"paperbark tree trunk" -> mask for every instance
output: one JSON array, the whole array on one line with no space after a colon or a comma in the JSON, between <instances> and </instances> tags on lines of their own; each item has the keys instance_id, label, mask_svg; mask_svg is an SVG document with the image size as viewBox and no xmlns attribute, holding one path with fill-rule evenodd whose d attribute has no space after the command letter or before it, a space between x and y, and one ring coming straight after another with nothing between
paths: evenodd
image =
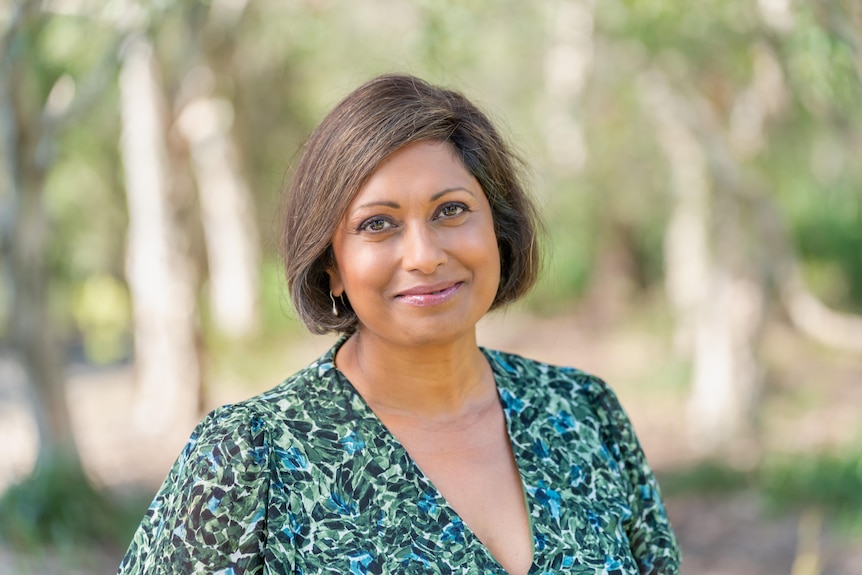
<instances>
[{"instance_id":1,"label":"paperbark tree trunk","mask_svg":"<svg viewBox=\"0 0 862 575\"><path fill-rule=\"evenodd\" d=\"M594 59L593 50L594 4L592 0L558 0L547 4L547 20L550 31L549 45L545 55L544 69L545 85L545 104L540 114L545 120L546 146L551 159L557 168L566 174L575 174L582 170L587 160L588 152L582 128L577 113L578 104L592 68Z\"/></svg>"},{"instance_id":2,"label":"paperbark tree trunk","mask_svg":"<svg viewBox=\"0 0 862 575\"><path fill-rule=\"evenodd\" d=\"M127 246L127 276L133 301L136 375L137 381L136 417L138 425L149 429L192 425L197 416L200 373L196 347L196 311L194 273L185 245L182 229L178 226L172 200L172 185L165 138L167 124L162 89L150 39L138 34L129 38L121 60L120 87L122 134L120 145L124 166L129 219Z\"/></svg>"},{"instance_id":3,"label":"paperbark tree trunk","mask_svg":"<svg viewBox=\"0 0 862 575\"><path fill-rule=\"evenodd\" d=\"M229 101L212 97L198 98L186 106L177 122L189 145L194 176L197 186L208 261L210 302L213 320L217 329L232 337L248 336L256 329L258 317L257 300L259 260L257 230L253 213L251 195L239 165L239 153L231 134L233 107Z\"/></svg>"},{"instance_id":4,"label":"paperbark tree trunk","mask_svg":"<svg viewBox=\"0 0 862 575\"><path fill-rule=\"evenodd\" d=\"M177 124L189 147L193 172L197 188L209 270L209 294L213 323L218 330L231 337L243 337L251 334L258 324L259 238L254 211L253 197L242 171L239 148L236 144L233 129L234 107L230 99L219 94L223 83L219 67L232 48L227 38L242 16L246 4L244 0L213 0L204 27L189 23L189 33L194 39L193 48L197 65L186 74L182 89L183 101Z\"/></svg>"},{"instance_id":5,"label":"paperbark tree trunk","mask_svg":"<svg viewBox=\"0 0 862 575\"><path fill-rule=\"evenodd\" d=\"M764 320L766 280L751 262L739 256L750 251L750 239L745 231L736 195L729 188L735 179L713 173L716 164L704 139L705 122L698 118L697 108L675 93L657 71L643 76L641 84L645 108L653 117L661 147L668 160L674 204L665 239L665 269L668 298L677 316L677 340L682 350L690 350L692 358L692 386L688 407L688 425L692 446L702 452L716 452L735 441L753 437L753 418L762 378L756 354Z\"/></svg>"}]
</instances>

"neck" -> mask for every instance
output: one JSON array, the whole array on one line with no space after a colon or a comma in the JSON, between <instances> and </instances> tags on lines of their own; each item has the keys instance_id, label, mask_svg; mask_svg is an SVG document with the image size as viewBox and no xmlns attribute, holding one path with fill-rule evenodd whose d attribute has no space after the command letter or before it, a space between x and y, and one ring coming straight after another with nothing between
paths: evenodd
<instances>
[{"instance_id":1,"label":"neck","mask_svg":"<svg viewBox=\"0 0 862 575\"><path fill-rule=\"evenodd\" d=\"M443 421L464 416L487 408L488 401L496 401L496 389L491 369L476 342L475 331L457 341L439 345L399 346L359 331L347 340L337 353L336 362L339 368L373 409L394 415L412 417L433 421Z\"/></svg>"}]
</instances>

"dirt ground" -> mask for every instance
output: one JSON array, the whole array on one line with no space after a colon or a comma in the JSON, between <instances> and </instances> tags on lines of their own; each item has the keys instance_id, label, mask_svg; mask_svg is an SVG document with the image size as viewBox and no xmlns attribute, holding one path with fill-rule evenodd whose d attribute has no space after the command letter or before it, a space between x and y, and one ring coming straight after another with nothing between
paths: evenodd
<instances>
[{"instance_id":1,"label":"dirt ground","mask_svg":"<svg viewBox=\"0 0 862 575\"><path fill-rule=\"evenodd\" d=\"M558 364L573 365L601 376L612 384L632 419L651 464L660 474L697 463L697 451L685 441L683 376L667 342L655 337L649 328L593 329L582 316L541 319L509 313L494 316L480 326L480 343ZM684 551L683 575L862 575L862 541L843 534L825 518L809 513L771 514L754 493L737 492L725 496L684 495L665 498L668 510ZM786 329L771 329L764 352L770 364L769 388L764 400L764 442L769 449L788 451L825 449L855 440L862 429L862 358L818 349ZM71 368L68 389L76 439L89 474L96 483L121 494L135 490L154 491L183 445L191 429L164 430L157 435L140 431L132 422L132 370L125 367L107 369ZM21 375L9 358L0 357L0 490L28 472L35 458L36 436ZM48 550L29 556L0 545L0 575L113 574L122 554L122 549ZM280 369L285 376L322 353L333 340L308 336L291 345ZM208 407L248 397L277 383L276 379L234 386L224 382L212 386Z\"/></svg>"}]
</instances>

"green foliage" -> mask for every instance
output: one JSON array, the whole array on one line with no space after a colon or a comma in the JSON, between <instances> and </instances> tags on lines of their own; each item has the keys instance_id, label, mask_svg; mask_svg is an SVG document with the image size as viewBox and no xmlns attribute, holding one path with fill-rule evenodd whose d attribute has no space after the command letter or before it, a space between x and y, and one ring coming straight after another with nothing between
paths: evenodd
<instances>
[{"instance_id":1,"label":"green foliage","mask_svg":"<svg viewBox=\"0 0 862 575\"><path fill-rule=\"evenodd\" d=\"M859 191L862 180L862 166L854 159L857 152L841 133L805 114L777 128L775 137L756 163L757 169L774 191L778 206L811 285L829 304L841 309L858 312L862 311L862 258L857 257L862 251L862 195Z\"/></svg>"},{"instance_id":2,"label":"green foliage","mask_svg":"<svg viewBox=\"0 0 862 575\"><path fill-rule=\"evenodd\" d=\"M561 193L553 195L545 211L548 234L543 240L544 273L530 299L530 308L543 313L553 313L566 302L575 299L585 291L588 284L596 234L595 218L591 218L592 211L589 206L593 196L586 190L569 188ZM571 209L571 203L579 203L581 209Z\"/></svg>"},{"instance_id":3,"label":"green foliage","mask_svg":"<svg viewBox=\"0 0 862 575\"><path fill-rule=\"evenodd\" d=\"M613 0L596 4L600 31L621 38L637 41L652 55L660 55L676 51L682 58L683 63L694 65L698 73L721 78L730 73L730 78L740 78L748 70L746 51L758 27L758 20L754 4L747 2L728 2L724 0L708 0L696 3L682 2L674 0Z\"/></svg>"},{"instance_id":4,"label":"green foliage","mask_svg":"<svg viewBox=\"0 0 862 575\"><path fill-rule=\"evenodd\" d=\"M127 544L146 507L142 501L125 501L121 503L105 493L95 489L83 473L80 467L67 459L60 457L38 467L30 477L6 490L0 499L0 540L7 541L12 547L24 550L50 546L62 547L82 543L115 546L123 546Z\"/></svg>"},{"instance_id":5,"label":"green foliage","mask_svg":"<svg viewBox=\"0 0 862 575\"><path fill-rule=\"evenodd\" d=\"M227 338L217 332L211 324L204 305L202 321L204 344L204 367L209 385L221 386L226 385L253 390L270 387L304 364L296 361L290 356L293 346L306 332L305 328L297 318L291 305L282 263L279 259L268 254L261 265L259 302L261 317L261 324L257 332L241 340Z\"/></svg>"},{"instance_id":6,"label":"green foliage","mask_svg":"<svg viewBox=\"0 0 862 575\"><path fill-rule=\"evenodd\" d=\"M749 471L737 469L719 461L704 461L692 467L661 475L660 482L664 496L686 494L708 494L719 495L748 490L758 493L772 510L779 513L809 509L819 509L854 531L862 533L862 436L856 442L839 450L790 454L768 454L757 468Z\"/></svg>"},{"instance_id":7,"label":"green foliage","mask_svg":"<svg viewBox=\"0 0 862 575\"><path fill-rule=\"evenodd\" d=\"M760 485L770 504L777 509L808 507L818 508L836 516L857 531L862 531L862 437L855 444L839 451L817 453L805 456L774 455L766 459L760 473Z\"/></svg>"},{"instance_id":8,"label":"green foliage","mask_svg":"<svg viewBox=\"0 0 862 575\"><path fill-rule=\"evenodd\" d=\"M861 200L857 200L857 206L855 210L851 208L842 214L836 214L820 209L815 210L803 221L798 224L797 236L801 254L807 263L806 268L808 282L832 304L862 314L862 259L859 255L862 251L862 217L859 206ZM824 233L824 229L829 229L830 233Z\"/></svg>"},{"instance_id":9,"label":"green foliage","mask_svg":"<svg viewBox=\"0 0 862 575\"><path fill-rule=\"evenodd\" d=\"M834 109L846 113L858 112L862 98L862 89L856 66L854 48L838 35L835 30L820 25L811 6L802 5L798 15L798 26L784 45L788 76L795 94L803 105L816 114L827 113Z\"/></svg>"},{"instance_id":10,"label":"green foliage","mask_svg":"<svg viewBox=\"0 0 862 575\"><path fill-rule=\"evenodd\" d=\"M82 282L73 303L72 314L83 336L85 353L90 361L99 364L109 364L129 355L129 340L128 335L131 331L131 305L129 293L124 283L107 274L94 274L89 276Z\"/></svg>"},{"instance_id":11,"label":"green foliage","mask_svg":"<svg viewBox=\"0 0 862 575\"><path fill-rule=\"evenodd\" d=\"M786 218L791 241L801 257L809 282L830 305L850 311L862 311L862 235L862 195L862 164L855 160L862 152L862 84L852 26L844 4L833 1L792 4L793 26L780 33L768 28L755 3L715 0L693 4L668 0L613 0L596 5L596 34L607 39L611 47L629 46L628 53L618 52L610 63L618 72L597 70L591 87L600 102L615 104L623 121L637 121L638 111L625 104L624 93L634 85L625 75L637 77L639 69L650 66L660 68L677 85L707 102L718 126L727 126L736 103L754 81L756 51L767 48L776 55L785 94L781 108L764 128L765 149L751 159L740 162L746 176L766 185L765 190ZM656 178L654 170L638 166L630 183L621 174L605 170L600 177L605 184L614 187L614 196L631 200L635 195L629 190L638 189L651 201L659 201L667 184ZM639 150L639 156L664 161L650 152L649 129L628 133L628 144L614 142L595 155L616 163L633 156L626 150ZM596 123L590 141L595 150L599 138L626 133L626 129L601 114L589 114L587 126ZM638 225L652 229L661 223L648 208L634 218ZM611 212L615 215L625 213L618 203Z\"/></svg>"},{"instance_id":12,"label":"green foliage","mask_svg":"<svg viewBox=\"0 0 862 575\"><path fill-rule=\"evenodd\" d=\"M731 493L750 488L756 483L756 478L752 473L737 469L716 461L704 461L692 467L661 475L660 480L663 496L671 496L685 494L707 494L718 495Z\"/></svg>"},{"instance_id":13,"label":"green foliage","mask_svg":"<svg viewBox=\"0 0 862 575\"><path fill-rule=\"evenodd\" d=\"M263 325L262 334L265 338L281 332L288 332L304 328L295 317L295 313L291 305L283 263L280 259L268 254L264 259L261 266L260 282L261 286L260 305Z\"/></svg>"},{"instance_id":14,"label":"green foliage","mask_svg":"<svg viewBox=\"0 0 862 575\"><path fill-rule=\"evenodd\" d=\"M264 238L276 237L280 187L285 173L308 133L337 100L370 75L397 70L412 72L465 91L489 111L535 170L536 189L549 220L548 269L533 301L537 309L556 310L583 296L607 245L621 233L635 263L636 284L646 292L661 285L663 236L671 200L666 160L658 149L654 127L641 109L639 75L650 67L659 68L711 106L717 125L726 127L733 105L753 81L755 53L767 46L777 56L789 93L783 111L765 127L766 148L742 167L764 184L781 211L813 288L832 305L849 311L862 311L862 229L860 141L862 130L862 85L841 2L794 3L794 28L780 34L767 29L755 3L741 1L611 0L595 3L593 25L594 62L584 90L568 108L584 132L590 156L582 174L562 174L549 160L546 148L545 71L556 15L553 5L508 1L388 3L384 2L251 2L229 32L219 28L212 3L193 1L147 5L168 104L174 113L183 105L183 86L208 49L218 74L212 87L234 102L236 134ZM92 313L81 313L81 297L102 277L122 278L124 271L125 206L117 144L120 138L116 82L109 81L92 110L67 127L45 148L53 159L43 196L52 231L49 248L52 283L52 311L59 332L69 337L82 332L93 358L115 357L119 337L93 327ZM60 77L78 94L92 71L109 61L108 76L116 74L116 31L97 18L39 14L9 47L22 64L16 87L29 117L36 118ZM292 330L281 294L273 294L272 268L263 268L264 331ZM187 160L172 131L166 125L176 166ZM267 241L267 257L274 258L273 241Z\"/></svg>"},{"instance_id":15,"label":"green foliage","mask_svg":"<svg viewBox=\"0 0 862 575\"><path fill-rule=\"evenodd\" d=\"M582 100L571 105L572 116L581 121L590 151L586 172L564 182L545 158L542 95L544 59L554 15L552 8L516 2L422 2L397 6L377 3L252 3L231 34L208 33L203 44L220 56L217 89L234 100L237 132L265 238L274 234L281 178L306 135L336 100L365 78L384 71L406 70L464 90L491 112L538 172L539 192L549 216L549 273L540 287L541 300L556 308L582 295L609 233L625 229L645 290L662 281L662 236L669 206L667 171L639 102L638 73L650 65L667 69L724 113L753 78L752 49L759 42L775 46L786 71L793 101L778 121L769 127L767 150L750 166L772 186L817 290L842 309L862 310L858 197L860 170L852 167L855 148L847 145L850 132L859 134L859 83L850 46L813 7L797 5L795 29L780 38L766 33L755 4L714 0L696 4L665 0L596 2L594 23L595 63ZM116 153L118 136L115 87L110 87L101 107L63 134L58 161L46 184L46 204L55 230L51 258L60 313L72 303L92 274L122 275L125 216ZM112 33L96 21L58 16L42 22L21 39L23 52L36 55L33 82L42 101L57 78L65 74L78 81L104 57ZM207 2L154 6L152 25L169 99L177 96L184 80L201 56L196 45L213 15ZM834 140L835 155L813 150L823 138ZM816 154L833 168L809 169ZM825 171L839 172L827 183L811 174ZM268 310L263 321L276 317Z\"/></svg>"}]
</instances>

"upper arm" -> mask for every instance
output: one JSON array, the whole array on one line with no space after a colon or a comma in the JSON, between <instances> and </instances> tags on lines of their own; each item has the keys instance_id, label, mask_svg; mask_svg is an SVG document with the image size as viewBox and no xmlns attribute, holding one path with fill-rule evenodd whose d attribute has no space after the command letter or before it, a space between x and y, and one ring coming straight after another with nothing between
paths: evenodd
<instances>
[{"instance_id":1,"label":"upper arm","mask_svg":"<svg viewBox=\"0 0 862 575\"><path fill-rule=\"evenodd\" d=\"M679 573L680 555L678 543L669 521L661 496L658 483L648 463L629 419L612 390L603 381L597 380L598 387L597 405L601 413L605 440L619 463L628 496L628 503L633 513L626 526L632 553L636 560L641 574L662 575L671 575Z\"/></svg>"},{"instance_id":2,"label":"upper arm","mask_svg":"<svg viewBox=\"0 0 862 575\"><path fill-rule=\"evenodd\" d=\"M199 424L156 496L138 529L119 570L120 575L167 573L262 573L266 530L266 516L269 486L268 475L268 449L265 427L258 416L250 415L244 410L227 408L213 412Z\"/></svg>"}]
</instances>

